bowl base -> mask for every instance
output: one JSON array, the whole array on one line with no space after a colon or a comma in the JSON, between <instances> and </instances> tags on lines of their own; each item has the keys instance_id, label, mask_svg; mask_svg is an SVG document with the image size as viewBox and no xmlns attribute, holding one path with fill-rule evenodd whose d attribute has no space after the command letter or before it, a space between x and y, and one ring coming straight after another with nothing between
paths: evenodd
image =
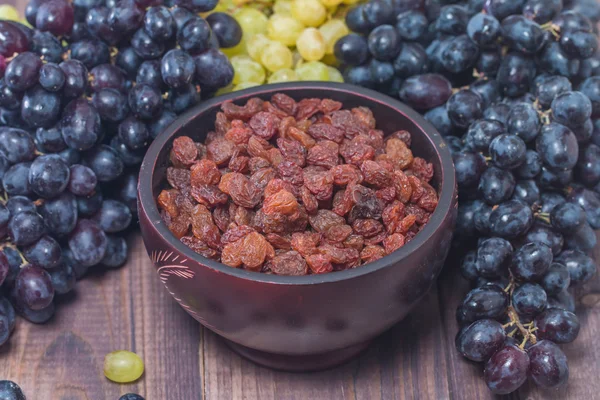
<instances>
[{"instance_id":1,"label":"bowl base","mask_svg":"<svg viewBox=\"0 0 600 400\"><path fill-rule=\"evenodd\" d=\"M318 371L331 368L339 365L353 358L365 350L370 345L371 340L366 341L349 347L325 353L310 355L285 355L265 352L243 346L225 339L223 339L229 348L241 356L259 365L278 370L290 372L303 372Z\"/></svg>"}]
</instances>

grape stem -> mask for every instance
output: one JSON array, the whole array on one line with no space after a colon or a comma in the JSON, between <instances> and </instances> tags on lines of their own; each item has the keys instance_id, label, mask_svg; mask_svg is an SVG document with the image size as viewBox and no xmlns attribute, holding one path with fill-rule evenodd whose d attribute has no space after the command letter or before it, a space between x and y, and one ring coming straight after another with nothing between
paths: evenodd
<instances>
[{"instance_id":1,"label":"grape stem","mask_svg":"<svg viewBox=\"0 0 600 400\"><path fill-rule=\"evenodd\" d=\"M536 213L535 216L538 219L542 221L548 223L546 224L550 224L550 215L547 213Z\"/></svg>"},{"instance_id":2,"label":"grape stem","mask_svg":"<svg viewBox=\"0 0 600 400\"><path fill-rule=\"evenodd\" d=\"M529 340L534 345L537 341L536 336L532 332L536 329L527 329L521 322L517 312L511 304L508 308L508 315L510 319L512 325L515 325L520 332L523 337L523 341L519 347L523 349Z\"/></svg>"}]
</instances>

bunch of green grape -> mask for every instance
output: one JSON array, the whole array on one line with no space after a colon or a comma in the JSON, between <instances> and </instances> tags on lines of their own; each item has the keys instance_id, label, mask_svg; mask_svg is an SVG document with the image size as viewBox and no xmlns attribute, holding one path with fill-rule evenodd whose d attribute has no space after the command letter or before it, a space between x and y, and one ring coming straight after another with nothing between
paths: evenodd
<instances>
[{"instance_id":1,"label":"bunch of green grape","mask_svg":"<svg viewBox=\"0 0 600 400\"><path fill-rule=\"evenodd\" d=\"M230 58L235 72L232 85L220 91L219 94L269 83L310 80L344 82L341 73L335 68L336 62L333 52L334 43L349 32L344 20L345 11L349 5L356 3L361 0L274 0L253 1L243 0L221 0L215 11L230 13L238 21L243 31L243 38L236 47L221 50Z\"/></svg>"}]
</instances>

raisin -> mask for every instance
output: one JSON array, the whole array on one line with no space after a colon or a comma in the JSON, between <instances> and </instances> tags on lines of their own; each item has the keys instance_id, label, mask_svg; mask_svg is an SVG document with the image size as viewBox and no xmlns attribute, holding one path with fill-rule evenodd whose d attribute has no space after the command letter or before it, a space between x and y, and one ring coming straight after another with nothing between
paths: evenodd
<instances>
[{"instance_id":1,"label":"raisin","mask_svg":"<svg viewBox=\"0 0 600 400\"><path fill-rule=\"evenodd\" d=\"M296 119L299 120L308 119L320 111L319 108L321 101L320 99L312 98L303 99L298 102L297 105Z\"/></svg>"},{"instance_id":2,"label":"raisin","mask_svg":"<svg viewBox=\"0 0 600 400\"><path fill-rule=\"evenodd\" d=\"M308 266L306 262L298 252L294 251L290 251L277 255L268 262L267 267L275 274L279 275L300 276L308 274Z\"/></svg>"},{"instance_id":3,"label":"raisin","mask_svg":"<svg viewBox=\"0 0 600 400\"><path fill-rule=\"evenodd\" d=\"M273 114L263 111L261 111L252 116L249 122L249 127L253 130L255 134L264 139L267 140L271 139L277 131L278 127L280 123L280 119Z\"/></svg>"},{"instance_id":4,"label":"raisin","mask_svg":"<svg viewBox=\"0 0 600 400\"><path fill-rule=\"evenodd\" d=\"M222 205L223 206L218 206L214 208L213 213L213 218L215 223L219 229L223 232L227 230L231 220L229 212L229 207Z\"/></svg>"},{"instance_id":5,"label":"raisin","mask_svg":"<svg viewBox=\"0 0 600 400\"><path fill-rule=\"evenodd\" d=\"M369 144L373 147L374 147L377 153L384 152L384 135L383 131L374 129L370 129L367 133L366 136L369 140Z\"/></svg>"},{"instance_id":6,"label":"raisin","mask_svg":"<svg viewBox=\"0 0 600 400\"><path fill-rule=\"evenodd\" d=\"M287 137L294 140L298 141L301 145L308 149L315 145L315 140L309 135L297 127L295 126L290 126L287 131Z\"/></svg>"},{"instance_id":7,"label":"raisin","mask_svg":"<svg viewBox=\"0 0 600 400\"><path fill-rule=\"evenodd\" d=\"M281 110L268 101L263 102L263 111L274 115L279 118L279 119L288 117L289 115L285 112Z\"/></svg>"},{"instance_id":8,"label":"raisin","mask_svg":"<svg viewBox=\"0 0 600 400\"><path fill-rule=\"evenodd\" d=\"M319 233L304 232L300 233L293 233L291 240L291 248L298 252L303 256L306 257L309 255L314 254L319 243L321 239L321 235Z\"/></svg>"},{"instance_id":9,"label":"raisin","mask_svg":"<svg viewBox=\"0 0 600 400\"><path fill-rule=\"evenodd\" d=\"M190 186L190 171L182 168L178 168L168 167L166 173L168 183L175 189L183 189Z\"/></svg>"},{"instance_id":10,"label":"raisin","mask_svg":"<svg viewBox=\"0 0 600 400\"><path fill-rule=\"evenodd\" d=\"M284 161L284 158L280 150L276 148L273 148L268 151L268 159L273 166L276 167Z\"/></svg>"},{"instance_id":11,"label":"raisin","mask_svg":"<svg viewBox=\"0 0 600 400\"><path fill-rule=\"evenodd\" d=\"M277 145L283 157L286 161L294 163L300 167L304 167L306 160L306 149L297 141L281 137L277 139Z\"/></svg>"},{"instance_id":12,"label":"raisin","mask_svg":"<svg viewBox=\"0 0 600 400\"><path fill-rule=\"evenodd\" d=\"M339 159L338 154L339 149L338 145L334 142L330 141L323 141L318 143L309 150L306 160L307 164L309 165L325 167L325 168L330 169L334 167L338 164Z\"/></svg>"},{"instance_id":13,"label":"raisin","mask_svg":"<svg viewBox=\"0 0 600 400\"><path fill-rule=\"evenodd\" d=\"M299 205L295 196L291 193L285 190L282 190L266 198L265 199L262 210L266 214L280 213L284 215L291 215L295 213L298 209Z\"/></svg>"},{"instance_id":14,"label":"raisin","mask_svg":"<svg viewBox=\"0 0 600 400\"><path fill-rule=\"evenodd\" d=\"M255 231L256 230L247 225L240 225L227 230L222 236L221 239L221 244L226 245L232 243L244 238L247 235Z\"/></svg>"},{"instance_id":15,"label":"raisin","mask_svg":"<svg viewBox=\"0 0 600 400\"><path fill-rule=\"evenodd\" d=\"M252 232L245 236L241 241L242 241L240 253L240 258L246 269L254 270L256 271L260 270L266 258L273 258L275 254L274 250L270 243L266 240L264 236L257 232Z\"/></svg>"},{"instance_id":16,"label":"raisin","mask_svg":"<svg viewBox=\"0 0 600 400\"><path fill-rule=\"evenodd\" d=\"M397 233L405 234L415 225L417 217L415 216L416 215L410 214L401 219L397 225L397 227L395 231Z\"/></svg>"},{"instance_id":17,"label":"raisin","mask_svg":"<svg viewBox=\"0 0 600 400\"><path fill-rule=\"evenodd\" d=\"M366 238L370 238L375 236L383 231L383 225L379 221L372 219L356 219L352 224L352 228L355 233L362 236Z\"/></svg>"},{"instance_id":18,"label":"raisin","mask_svg":"<svg viewBox=\"0 0 600 400\"><path fill-rule=\"evenodd\" d=\"M365 238L365 245L375 245L381 243L388 236L386 232L384 231L383 231L369 238Z\"/></svg>"},{"instance_id":19,"label":"raisin","mask_svg":"<svg viewBox=\"0 0 600 400\"><path fill-rule=\"evenodd\" d=\"M275 249L290 250L291 248L291 237L289 236L285 236L274 233L270 233L264 236Z\"/></svg>"},{"instance_id":20,"label":"raisin","mask_svg":"<svg viewBox=\"0 0 600 400\"><path fill-rule=\"evenodd\" d=\"M385 203L388 204L392 202L396 199L396 190L394 186L389 186L382 189L377 190L376 192L376 196Z\"/></svg>"},{"instance_id":21,"label":"raisin","mask_svg":"<svg viewBox=\"0 0 600 400\"><path fill-rule=\"evenodd\" d=\"M174 235L176 238L180 239L188 234L191 222L188 214L180 214L176 217L171 219L167 224L169 229Z\"/></svg>"},{"instance_id":22,"label":"raisin","mask_svg":"<svg viewBox=\"0 0 600 400\"><path fill-rule=\"evenodd\" d=\"M408 179L411 185L412 189L412 194L410 200L410 202L415 203L417 203L420 198L422 197L425 192L425 190L420 179L414 176L408 176Z\"/></svg>"},{"instance_id":23,"label":"raisin","mask_svg":"<svg viewBox=\"0 0 600 400\"><path fill-rule=\"evenodd\" d=\"M190 179L192 186L207 185L218 185L221 179L221 175L215 162L207 159L203 159L191 166L190 171L191 172Z\"/></svg>"},{"instance_id":24,"label":"raisin","mask_svg":"<svg viewBox=\"0 0 600 400\"><path fill-rule=\"evenodd\" d=\"M253 157L260 157L267 160L269 159L269 155L268 151L273 147L268 141L257 136L252 136L248 142L248 148L247 150L249 155Z\"/></svg>"},{"instance_id":25,"label":"raisin","mask_svg":"<svg viewBox=\"0 0 600 400\"><path fill-rule=\"evenodd\" d=\"M307 133L313 138L318 141L323 140L329 140L335 142L339 144L343 142L344 136L344 131L341 129L332 125L324 123L317 123L312 125L308 128Z\"/></svg>"},{"instance_id":26,"label":"raisin","mask_svg":"<svg viewBox=\"0 0 600 400\"><path fill-rule=\"evenodd\" d=\"M395 170L393 174L393 184L395 188L396 192L396 196L398 200L405 204L409 202L411 198L412 194L412 186L410 181L404 172L400 170Z\"/></svg>"},{"instance_id":27,"label":"raisin","mask_svg":"<svg viewBox=\"0 0 600 400\"><path fill-rule=\"evenodd\" d=\"M323 245L318 247L317 250L320 253L329 256L331 262L335 264L342 264L351 263L359 259L359 253L356 249L350 248L338 247L328 244Z\"/></svg>"},{"instance_id":28,"label":"raisin","mask_svg":"<svg viewBox=\"0 0 600 400\"><path fill-rule=\"evenodd\" d=\"M217 226L214 223L211 212L202 204L199 204L194 207L191 217L191 222L193 235L205 242L209 247L217 249L221 248L221 240L220 233Z\"/></svg>"},{"instance_id":29,"label":"raisin","mask_svg":"<svg viewBox=\"0 0 600 400\"><path fill-rule=\"evenodd\" d=\"M361 185L352 185L347 188L347 192L352 200L354 205L350 211L349 222L351 222L355 219L380 219L383 211L383 203L377 197L374 191Z\"/></svg>"},{"instance_id":30,"label":"raisin","mask_svg":"<svg viewBox=\"0 0 600 400\"><path fill-rule=\"evenodd\" d=\"M250 225L254 217L254 212L244 207L239 206L234 203L230 203L230 208L229 210L231 218L235 224L240 225Z\"/></svg>"},{"instance_id":31,"label":"raisin","mask_svg":"<svg viewBox=\"0 0 600 400\"><path fill-rule=\"evenodd\" d=\"M405 217L405 208L404 204L396 200L385 208L382 214L382 220L388 234L395 233L401 220Z\"/></svg>"},{"instance_id":32,"label":"raisin","mask_svg":"<svg viewBox=\"0 0 600 400\"><path fill-rule=\"evenodd\" d=\"M226 265L236 268L240 267L242 264L241 256L242 240L240 240L235 242L224 245L221 255L221 262Z\"/></svg>"},{"instance_id":33,"label":"raisin","mask_svg":"<svg viewBox=\"0 0 600 400\"><path fill-rule=\"evenodd\" d=\"M306 186L302 186L300 190L301 200L308 214L314 214L317 210L319 206L318 200L315 197Z\"/></svg>"},{"instance_id":34,"label":"raisin","mask_svg":"<svg viewBox=\"0 0 600 400\"><path fill-rule=\"evenodd\" d=\"M264 198L269 197L277 193L282 190L286 190L289 192L293 193L293 185L278 178L270 180L264 190Z\"/></svg>"},{"instance_id":35,"label":"raisin","mask_svg":"<svg viewBox=\"0 0 600 400\"><path fill-rule=\"evenodd\" d=\"M369 108L360 106L362 107L356 107L351 110L352 114L359 123L368 128L374 129L376 125L376 121L371 110Z\"/></svg>"},{"instance_id":36,"label":"raisin","mask_svg":"<svg viewBox=\"0 0 600 400\"><path fill-rule=\"evenodd\" d=\"M331 264L331 260L329 256L325 254L312 254L305 257L306 261L312 273L317 274L321 274L331 272L333 271L333 265Z\"/></svg>"},{"instance_id":37,"label":"raisin","mask_svg":"<svg viewBox=\"0 0 600 400\"><path fill-rule=\"evenodd\" d=\"M393 138L398 139L402 141L406 144L406 146L410 147L412 142L411 135L408 131L404 130L394 132L387 137L388 140Z\"/></svg>"},{"instance_id":38,"label":"raisin","mask_svg":"<svg viewBox=\"0 0 600 400\"><path fill-rule=\"evenodd\" d=\"M213 185L209 185L201 184L202 185L193 186L190 192L192 196L197 202L206 206L213 207L220 204L226 204L228 200L228 195L219 190L217 186Z\"/></svg>"},{"instance_id":39,"label":"raisin","mask_svg":"<svg viewBox=\"0 0 600 400\"><path fill-rule=\"evenodd\" d=\"M303 176L303 171L301 167L294 163L290 161L285 161L278 165L277 169L278 173L282 180L283 180L297 186L302 185L304 181Z\"/></svg>"},{"instance_id":40,"label":"raisin","mask_svg":"<svg viewBox=\"0 0 600 400\"><path fill-rule=\"evenodd\" d=\"M417 205L423 209L429 212L433 212L437 206L438 202L438 198L437 193L429 184L423 182L424 193L418 201Z\"/></svg>"},{"instance_id":41,"label":"raisin","mask_svg":"<svg viewBox=\"0 0 600 400\"><path fill-rule=\"evenodd\" d=\"M253 133L252 129L248 128L243 121L239 120L233 120L230 127L225 134L224 138L236 144L246 144L249 140Z\"/></svg>"},{"instance_id":42,"label":"raisin","mask_svg":"<svg viewBox=\"0 0 600 400\"><path fill-rule=\"evenodd\" d=\"M206 243L199 239L194 236L185 236L181 238L180 237L180 241L194 251L199 254L207 258L214 259L218 259L219 253L214 249L208 247Z\"/></svg>"},{"instance_id":43,"label":"raisin","mask_svg":"<svg viewBox=\"0 0 600 400\"><path fill-rule=\"evenodd\" d=\"M361 167L361 171L364 177L364 181L369 184L376 187L380 188L389 186L391 182L391 175L389 171L382 166L377 162L371 160L367 160L362 163Z\"/></svg>"},{"instance_id":44,"label":"raisin","mask_svg":"<svg viewBox=\"0 0 600 400\"><path fill-rule=\"evenodd\" d=\"M401 170L408 168L413 162L413 156L412 152L402 140L393 138L386 141L386 153L389 157L389 161L394 163L395 167Z\"/></svg>"},{"instance_id":45,"label":"raisin","mask_svg":"<svg viewBox=\"0 0 600 400\"><path fill-rule=\"evenodd\" d=\"M321 167L314 166L310 166L303 169L303 176L304 184L316 198L316 199L321 201L330 199L333 194L333 177L330 172Z\"/></svg>"},{"instance_id":46,"label":"raisin","mask_svg":"<svg viewBox=\"0 0 600 400\"><path fill-rule=\"evenodd\" d=\"M288 117L281 119L279 127L279 136L283 138L287 138L289 134L289 129L294 126L296 126L296 121L294 117Z\"/></svg>"},{"instance_id":47,"label":"raisin","mask_svg":"<svg viewBox=\"0 0 600 400\"><path fill-rule=\"evenodd\" d=\"M173 142L172 153L175 159L180 165L189 166L195 161L198 154L198 151L192 139L186 136L182 136L177 138Z\"/></svg>"},{"instance_id":48,"label":"raisin","mask_svg":"<svg viewBox=\"0 0 600 400\"><path fill-rule=\"evenodd\" d=\"M217 112L215 122L215 130L217 134L221 135L225 135L230 128L231 124L229 120L223 112Z\"/></svg>"},{"instance_id":49,"label":"raisin","mask_svg":"<svg viewBox=\"0 0 600 400\"><path fill-rule=\"evenodd\" d=\"M360 135L351 140L346 140L341 144L339 152L344 159L346 163L355 165L359 167L365 161L374 159L375 155L375 149L367 143L369 141L364 136Z\"/></svg>"},{"instance_id":50,"label":"raisin","mask_svg":"<svg viewBox=\"0 0 600 400\"><path fill-rule=\"evenodd\" d=\"M264 191L269 182L271 182L277 175L276 171L272 168L265 168L260 170L259 170L252 174L250 178L250 182L254 184L261 192L265 192Z\"/></svg>"},{"instance_id":51,"label":"raisin","mask_svg":"<svg viewBox=\"0 0 600 400\"><path fill-rule=\"evenodd\" d=\"M331 169L335 185L342 186L346 186L352 183L360 184L363 180L363 176L361 172L358 168L353 165L347 164L343 164L341 165L337 165Z\"/></svg>"},{"instance_id":52,"label":"raisin","mask_svg":"<svg viewBox=\"0 0 600 400\"><path fill-rule=\"evenodd\" d=\"M329 114L342 108L342 103L338 101L335 101L331 99L322 99L319 106L319 110L324 114Z\"/></svg>"},{"instance_id":53,"label":"raisin","mask_svg":"<svg viewBox=\"0 0 600 400\"><path fill-rule=\"evenodd\" d=\"M283 111L288 115L293 116L297 113L297 104L295 100L288 96L281 93L279 93L272 96L271 101L275 107Z\"/></svg>"},{"instance_id":54,"label":"raisin","mask_svg":"<svg viewBox=\"0 0 600 400\"><path fill-rule=\"evenodd\" d=\"M368 245L361 250L360 256L361 260L365 263L370 263L382 258L386 255L386 251L383 247L376 245Z\"/></svg>"},{"instance_id":55,"label":"raisin","mask_svg":"<svg viewBox=\"0 0 600 400\"><path fill-rule=\"evenodd\" d=\"M176 218L179 214L179 210L176 203L176 198L177 190L162 190L158 197L158 203L159 207L165 211L171 218Z\"/></svg>"},{"instance_id":56,"label":"raisin","mask_svg":"<svg viewBox=\"0 0 600 400\"><path fill-rule=\"evenodd\" d=\"M429 182L433 177L434 172L432 164L419 157L414 157L411 167L413 174L425 182Z\"/></svg>"},{"instance_id":57,"label":"raisin","mask_svg":"<svg viewBox=\"0 0 600 400\"><path fill-rule=\"evenodd\" d=\"M250 158L246 156L236 156L231 159L229 163L228 167L232 172L247 173L249 170L249 162Z\"/></svg>"},{"instance_id":58,"label":"raisin","mask_svg":"<svg viewBox=\"0 0 600 400\"><path fill-rule=\"evenodd\" d=\"M263 101L258 98L250 98L244 106L238 106L230 102L223 103L221 108L227 118L231 120L236 119L240 119L246 121L250 119L254 115L262 110L263 105Z\"/></svg>"},{"instance_id":59,"label":"raisin","mask_svg":"<svg viewBox=\"0 0 600 400\"><path fill-rule=\"evenodd\" d=\"M227 165L234 153L235 149L235 144L232 142L224 138L217 138L207 145L207 155L208 159L214 161L218 166L222 166Z\"/></svg>"},{"instance_id":60,"label":"raisin","mask_svg":"<svg viewBox=\"0 0 600 400\"><path fill-rule=\"evenodd\" d=\"M342 225L335 225L330 227L324 231L324 237L331 242L340 243L347 239L353 232L353 230L351 226L344 224ZM309 219L310 221L310 216Z\"/></svg>"},{"instance_id":61,"label":"raisin","mask_svg":"<svg viewBox=\"0 0 600 400\"><path fill-rule=\"evenodd\" d=\"M345 190L340 190L334 195L332 207L332 211L341 216L344 216L349 213L353 206L354 205L349 191Z\"/></svg>"},{"instance_id":62,"label":"raisin","mask_svg":"<svg viewBox=\"0 0 600 400\"><path fill-rule=\"evenodd\" d=\"M261 169L270 167L271 166L270 162L266 159L259 157L251 157L248 163L248 166L251 174Z\"/></svg>"},{"instance_id":63,"label":"raisin","mask_svg":"<svg viewBox=\"0 0 600 400\"><path fill-rule=\"evenodd\" d=\"M230 196L233 202L240 206L248 208L253 208L260 202L261 196L261 190L245 176L239 173L233 172L223 176L219 185L219 189Z\"/></svg>"},{"instance_id":64,"label":"raisin","mask_svg":"<svg viewBox=\"0 0 600 400\"><path fill-rule=\"evenodd\" d=\"M323 209L319 209L315 215L309 216L309 222L315 231L320 232L325 232L331 227L335 225L345 225L345 221L344 218L333 212L329 210Z\"/></svg>"},{"instance_id":65,"label":"raisin","mask_svg":"<svg viewBox=\"0 0 600 400\"><path fill-rule=\"evenodd\" d=\"M386 254L390 254L395 251L402 247L405 243L405 238L402 234L396 233L394 233L386 238L383 242L383 246L385 250Z\"/></svg>"},{"instance_id":66,"label":"raisin","mask_svg":"<svg viewBox=\"0 0 600 400\"><path fill-rule=\"evenodd\" d=\"M352 234L346 238L343 243L344 247L347 247L356 249L357 251L361 251L364 245L364 239L363 237L359 235Z\"/></svg>"},{"instance_id":67,"label":"raisin","mask_svg":"<svg viewBox=\"0 0 600 400\"><path fill-rule=\"evenodd\" d=\"M406 214L409 215L415 215L417 224L422 225L426 224L429 221L430 215L427 211L414 204L407 204L406 207Z\"/></svg>"}]
</instances>

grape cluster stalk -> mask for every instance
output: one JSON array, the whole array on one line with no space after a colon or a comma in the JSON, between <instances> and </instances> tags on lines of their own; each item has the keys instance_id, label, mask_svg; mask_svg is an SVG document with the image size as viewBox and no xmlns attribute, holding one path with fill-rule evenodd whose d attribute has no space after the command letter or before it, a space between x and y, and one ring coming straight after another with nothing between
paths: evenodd
<instances>
[{"instance_id":1,"label":"grape cluster stalk","mask_svg":"<svg viewBox=\"0 0 600 400\"><path fill-rule=\"evenodd\" d=\"M592 278L598 269L589 254L596 245L596 229L600 229L600 59L597 24L600 19L600 3L586 0L475 0L452 2L433 0L370 0L351 9L345 17L350 33L337 41L333 51L341 65L345 81L384 92L403 101L420 111L443 135L453 154L459 190L459 205L455 239L464 256L459 272L473 285L460 304L456 314L460 329L456 337L456 348L466 359L484 364L484 379L493 394L507 394L516 390L528 379L543 388L558 388L568 380L569 370L566 356L558 345L574 341L581 327L575 312L575 301L569 289L583 284Z\"/></svg>"},{"instance_id":2,"label":"grape cluster stalk","mask_svg":"<svg viewBox=\"0 0 600 400\"><path fill-rule=\"evenodd\" d=\"M14 328L16 314L33 323L45 323L55 314L55 298L69 293L89 269L121 267L127 261L127 243L123 235L132 228L137 217L136 186L140 163L150 142L180 114L231 82L234 74L233 66L219 48L236 44L241 28L234 19L204 19L198 15L216 8L217 0L176 0L163 4L163 0L73 0L31 0L25 10L26 21L15 21L19 16L12 7L2 7L0 18L0 204L0 346L7 342Z\"/></svg>"}]
</instances>

